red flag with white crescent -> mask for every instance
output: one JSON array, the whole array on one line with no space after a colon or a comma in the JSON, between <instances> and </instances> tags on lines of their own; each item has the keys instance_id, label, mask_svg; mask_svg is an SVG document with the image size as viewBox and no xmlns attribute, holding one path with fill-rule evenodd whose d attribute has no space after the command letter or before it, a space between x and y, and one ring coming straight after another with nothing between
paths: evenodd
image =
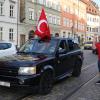
<instances>
[{"instance_id":1,"label":"red flag with white crescent","mask_svg":"<svg viewBox=\"0 0 100 100\"><path fill-rule=\"evenodd\" d=\"M45 13L44 9L42 7L42 10L38 23L35 33L36 35L42 39L45 39L50 40L51 36L50 35L50 31L49 27Z\"/></svg>"}]
</instances>

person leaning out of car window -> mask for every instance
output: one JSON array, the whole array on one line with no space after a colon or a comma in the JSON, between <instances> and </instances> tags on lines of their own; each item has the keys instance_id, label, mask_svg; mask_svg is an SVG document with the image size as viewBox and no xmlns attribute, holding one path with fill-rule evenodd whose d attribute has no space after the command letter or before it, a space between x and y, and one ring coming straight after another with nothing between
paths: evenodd
<instances>
[{"instance_id":1,"label":"person leaning out of car window","mask_svg":"<svg viewBox=\"0 0 100 100\"><path fill-rule=\"evenodd\" d=\"M98 41L95 45L97 49L98 55L98 65L99 75L99 79L96 83L96 84L100 84L100 35L98 38Z\"/></svg>"},{"instance_id":2,"label":"person leaning out of car window","mask_svg":"<svg viewBox=\"0 0 100 100\"><path fill-rule=\"evenodd\" d=\"M33 39L35 37L35 33L34 30L32 30L29 32L29 36L28 39Z\"/></svg>"}]
</instances>

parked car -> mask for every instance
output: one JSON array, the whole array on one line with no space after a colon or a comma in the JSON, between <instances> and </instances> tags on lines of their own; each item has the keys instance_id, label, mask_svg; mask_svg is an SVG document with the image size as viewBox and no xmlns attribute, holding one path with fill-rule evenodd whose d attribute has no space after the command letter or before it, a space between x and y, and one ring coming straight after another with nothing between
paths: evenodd
<instances>
[{"instance_id":1,"label":"parked car","mask_svg":"<svg viewBox=\"0 0 100 100\"><path fill-rule=\"evenodd\" d=\"M16 87L14 86L21 87L37 87L39 91L39 93L44 94L46 94L50 92L53 86L53 83L58 80L62 79L68 75L69 75L69 73L76 77L80 76L83 59L83 53L78 44L74 43L71 39L59 38L52 38L49 42L43 41L36 39L32 39L28 41L22 46L17 54L9 57L4 57L0 59L0 84L1 86L12 87Z\"/></svg>"},{"instance_id":2,"label":"parked car","mask_svg":"<svg viewBox=\"0 0 100 100\"><path fill-rule=\"evenodd\" d=\"M9 56L15 54L16 54L17 50L16 51L16 46L11 42L4 41L0 41L0 57Z\"/></svg>"},{"instance_id":3,"label":"parked car","mask_svg":"<svg viewBox=\"0 0 100 100\"><path fill-rule=\"evenodd\" d=\"M84 45L84 49L91 50L92 50L92 48L93 42L89 41L90 42L85 42Z\"/></svg>"}]
</instances>

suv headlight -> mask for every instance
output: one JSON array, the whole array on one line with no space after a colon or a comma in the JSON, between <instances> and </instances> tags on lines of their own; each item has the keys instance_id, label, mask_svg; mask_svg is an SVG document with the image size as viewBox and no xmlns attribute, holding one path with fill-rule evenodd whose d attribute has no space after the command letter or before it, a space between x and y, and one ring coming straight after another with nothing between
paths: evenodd
<instances>
[{"instance_id":1,"label":"suv headlight","mask_svg":"<svg viewBox=\"0 0 100 100\"><path fill-rule=\"evenodd\" d=\"M36 67L20 67L18 73L20 75L31 75L36 74Z\"/></svg>"}]
</instances>

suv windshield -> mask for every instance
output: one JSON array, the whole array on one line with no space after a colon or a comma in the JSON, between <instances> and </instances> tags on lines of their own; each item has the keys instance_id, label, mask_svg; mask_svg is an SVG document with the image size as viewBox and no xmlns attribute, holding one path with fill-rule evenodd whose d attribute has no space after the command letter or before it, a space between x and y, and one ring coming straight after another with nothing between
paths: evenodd
<instances>
[{"instance_id":1,"label":"suv windshield","mask_svg":"<svg viewBox=\"0 0 100 100\"><path fill-rule=\"evenodd\" d=\"M56 40L52 40L49 42L45 42L34 39L34 40L27 41L21 48L19 51L19 52L26 53L37 53L42 54L40 53L45 54L50 54L54 53L56 48L57 42Z\"/></svg>"}]
</instances>

